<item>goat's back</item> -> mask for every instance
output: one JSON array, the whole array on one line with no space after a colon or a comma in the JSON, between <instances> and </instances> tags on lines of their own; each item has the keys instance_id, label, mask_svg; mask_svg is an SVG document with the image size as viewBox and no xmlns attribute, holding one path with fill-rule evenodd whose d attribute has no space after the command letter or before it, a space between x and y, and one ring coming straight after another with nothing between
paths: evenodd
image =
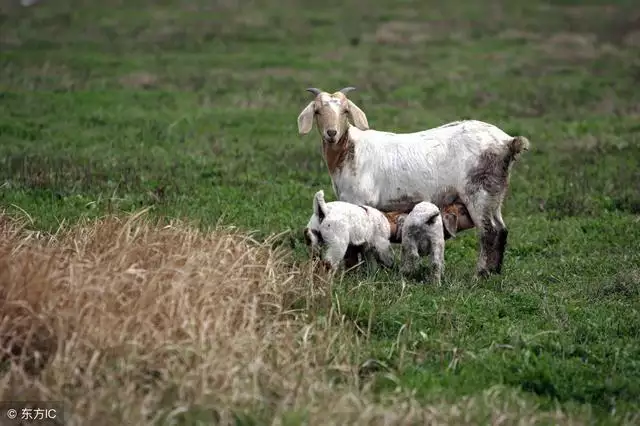
<instances>
[{"instance_id":1,"label":"goat's back","mask_svg":"<svg viewBox=\"0 0 640 426\"><path fill-rule=\"evenodd\" d=\"M490 149L504 149L513 138L495 126L481 121L469 120L449 123L432 129L410 133L394 133L371 130L362 131L354 127L350 128L350 136L354 142L354 155L350 164L332 178L340 199L353 203L367 204L384 211L400 210L421 201L434 201L445 191L456 190L462 197L469 171L476 165L481 154Z\"/></svg>"}]
</instances>

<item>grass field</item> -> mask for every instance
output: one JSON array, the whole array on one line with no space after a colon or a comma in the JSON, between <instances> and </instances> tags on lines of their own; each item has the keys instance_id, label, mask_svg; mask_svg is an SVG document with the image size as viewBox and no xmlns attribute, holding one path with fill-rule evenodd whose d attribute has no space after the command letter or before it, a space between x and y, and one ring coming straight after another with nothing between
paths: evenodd
<instances>
[{"instance_id":1,"label":"grass field","mask_svg":"<svg viewBox=\"0 0 640 426\"><path fill-rule=\"evenodd\" d=\"M2 0L0 18L0 256L0 330L4 349L22 356L22 362L3 362L0 399L44 398L65 401L76 424L248 424L640 424L640 13L635 1L448 0L246 1L46 1L29 8ZM371 128L401 132L424 129L462 118L480 119L529 138L533 146L514 167L503 215L510 230L503 275L475 282L476 231L468 231L447 242L446 267L442 288L406 281L396 272L363 268L330 283L311 274L300 231L309 218L313 193L320 188L334 200L317 134L298 136L295 117L311 99L306 86L334 90L351 85L358 87L349 97L366 112ZM49 358L47 366L34 369L33 351ZM18 353L6 336L22 341ZM127 222L128 214L149 210Z\"/></svg>"}]
</instances>

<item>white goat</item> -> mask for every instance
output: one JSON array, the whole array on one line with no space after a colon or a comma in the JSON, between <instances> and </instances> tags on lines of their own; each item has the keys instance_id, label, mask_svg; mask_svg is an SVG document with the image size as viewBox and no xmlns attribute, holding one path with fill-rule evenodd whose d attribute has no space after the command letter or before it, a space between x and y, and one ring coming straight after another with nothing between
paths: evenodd
<instances>
[{"instance_id":1,"label":"white goat","mask_svg":"<svg viewBox=\"0 0 640 426\"><path fill-rule=\"evenodd\" d=\"M511 136L495 126L478 120L455 121L432 129L411 133L393 133L369 129L366 114L344 95L355 88L348 87L331 94L316 88L306 89L317 96L298 115L298 128L301 135L309 133L315 120L322 139L323 153L337 198L348 203L369 205L384 212L399 210L409 212L418 202L431 201L443 210L449 205L449 200L458 200L468 211L472 226L479 229L479 254L476 273L481 276L501 272L508 231L501 214L501 206L507 191L511 167L518 154L529 148L529 140L523 136Z\"/></svg>"},{"instance_id":2,"label":"white goat","mask_svg":"<svg viewBox=\"0 0 640 426\"><path fill-rule=\"evenodd\" d=\"M418 269L420 257L429 255L431 263L431 275L430 280L440 285L445 263L444 255L445 247L445 241L444 228L451 228L452 224L443 223L443 218L437 206L429 202L422 202L417 204L409 214L400 216L397 225L398 229L401 234L402 252L402 260L401 273L407 275L412 274Z\"/></svg>"},{"instance_id":3,"label":"white goat","mask_svg":"<svg viewBox=\"0 0 640 426\"><path fill-rule=\"evenodd\" d=\"M357 252L362 251L369 260L378 260L386 267L392 266L393 260L390 243L390 225L383 213L368 206L352 204L340 201L326 203L324 197L324 191L320 190L315 194L313 202L313 213L304 231L305 239L314 255L318 253L323 246L325 250L323 258L325 267L331 270L336 270L350 248Z\"/></svg>"}]
</instances>

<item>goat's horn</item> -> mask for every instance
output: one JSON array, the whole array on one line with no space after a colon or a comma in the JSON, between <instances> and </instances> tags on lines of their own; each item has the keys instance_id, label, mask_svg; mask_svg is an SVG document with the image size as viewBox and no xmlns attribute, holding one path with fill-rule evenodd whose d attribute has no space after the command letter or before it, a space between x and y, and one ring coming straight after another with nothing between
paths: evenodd
<instances>
[{"instance_id":1,"label":"goat's horn","mask_svg":"<svg viewBox=\"0 0 640 426\"><path fill-rule=\"evenodd\" d=\"M312 87L305 89L305 90L310 92L317 96L318 95L322 92L320 89L313 87Z\"/></svg>"},{"instance_id":2,"label":"goat's horn","mask_svg":"<svg viewBox=\"0 0 640 426\"><path fill-rule=\"evenodd\" d=\"M339 90L341 93L345 94L351 91L356 90L356 89L357 88L349 86L351 87L346 87Z\"/></svg>"}]
</instances>

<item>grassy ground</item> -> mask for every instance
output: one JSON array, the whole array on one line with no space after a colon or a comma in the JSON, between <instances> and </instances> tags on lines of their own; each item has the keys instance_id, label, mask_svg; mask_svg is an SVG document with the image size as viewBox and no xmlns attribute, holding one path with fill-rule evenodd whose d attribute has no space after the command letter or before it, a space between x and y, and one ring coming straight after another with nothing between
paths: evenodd
<instances>
[{"instance_id":1,"label":"grassy ground","mask_svg":"<svg viewBox=\"0 0 640 426\"><path fill-rule=\"evenodd\" d=\"M312 96L303 89L314 85L331 91L351 84L359 89L349 97L366 112L372 128L409 132L468 117L493 122L510 133L527 135L533 146L515 166L504 214L510 232L503 276L477 282L471 280L476 258L476 233L470 231L447 243L447 268L442 289L404 281L397 272L359 271L333 284L333 311L350 324L361 341L349 362L356 365L370 357L386 364L386 374L372 373L366 399L411 392L420 404L446 404L464 411L463 400L479 401L496 386L507 393L491 394L495 405L504 400L505 423L516 422L507 394L517 393L517 407L534 407L528 419L562 410L567 415L550 423L597 421L602 424L640 421L640 91L640 17L633 1L604 2L540 1L307 1L186 2L116 1L98 2L49 0L28 9L3 0L0 18L0 203L11 216L31 216L30 228L50 232L80 219L149 207L152 215L185 218L207 228L219 222L257 231L257 238L290 229L293 260L306 259L298 231L311 214L311 196L320 187L333 199L329 177L321 158L318 136L298 136L295 118ZM327 304L309 305L312 316L327 312ZM311 398L293 407L319 407ZM486 417L471 417L470 423L486 423ZM444 417L437 421L460 423L457 417Z\"/></svg>"}]
</instances>

